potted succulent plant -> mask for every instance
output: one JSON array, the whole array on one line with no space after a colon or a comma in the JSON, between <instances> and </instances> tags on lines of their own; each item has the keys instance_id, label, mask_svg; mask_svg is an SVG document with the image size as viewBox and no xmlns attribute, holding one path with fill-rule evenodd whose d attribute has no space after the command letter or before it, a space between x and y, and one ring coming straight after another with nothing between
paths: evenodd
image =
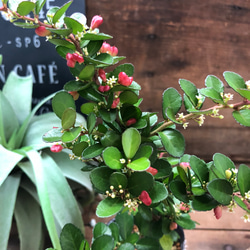
<instances>
[{"instance_id":1,"label":"potted succulent plant","mask_svg":"<svg viewBox=\"0 0 250 250\"><path fill-rule=\"evenodd\" d=\"M43 246L44 228L44 220L53 244L57 244L58 238L58 234L66 223L76 223L81 230L84 230L80 209L66 178L70 179L91 191L92 188L86 173L80 172L82 165L79 161L71 163L67 153L53 154L49 149L51 145L45 143L41 140L42 136L47 130L60 123L53 113L49 113L38 116L35 115L36 111L46 102L52 98L54 94L49 96L31 110L32 92L33 84L31 76L23 77L18 76L15 72L11 72L6 81L0 94L0 156L1 160L0 181L1 212L0 219L1 223L0 228L0 249L7 249L13 217L17 225L20 241L20 249L38 249ZM78 122L83 125L86 121L82 116L78 115ZM64 207L63 211L60 207Z\"/></svg>"},{"instance_id":2,"label":"potted succulent plant","mask_svg":"<svg viewBox=\"0 0 250 250\"><path fill-rule=\"evenodd\" d=\"M158 121L157 113L144 112L139 108L142 100L139 96L141 86L133 80L134 66L128 63L123 64L119 63L124 57L118 56L118 49L106 42L111 36L100 32L99 27L103 21L102 16L94 16L88 27L84 14L76 13L68 17L66 11L72 2L70 1L61 7L54 7L47 12L47 21L41 22L38 17L46 0L33 2L23 1L13 7L11 0L4 0L1 11L6 12L15 25L25 28L34 28L36 33L41 36L46 36L48 41L55 45L59 55L65 59L74 79L66 83L63 90L54 96L52 102L53 111L61 121L60 127L52 129L43 135L43 140L50 143L55 141L59 151L64 148L71 151L71 158L83 163L81 171L88 172L94 190L103 196L103 200L99 203L96 212L97 216L102 217L116 216L114 221L109 224L97 223L94 229L92 242L87 242L75 223L65 225L60 236L60 244L53 242L53 249L117 249L121 250L144 249L171 249L178 236L175 230L178 225L186 229L194 229L196 224L189 216L191 210L203 211L214 210L216 218L220 218L222 206L228 206L231 210L236 204L246 211L245 219L249 220L250 184L250 168L242 163L237 170L235 164L225 155L216 152L211 161L207 162L194 155L185 154L185 139L177 127L182 126L186 128L190 120L196 121L200 127L203 123L205 116L214 118L224 118L218 113L223 109L230 109L235 120L244 126L250 126L250 99L249 84L239 75L233 72L224 72L224 79L234 92L242 97L242 101L237 103L232 102L232 95L225 92L224 83L218 78L211 75L206 78L204 88L199 89L189 81L182 78L179 82L183 95L171 87L165 90L162 96L162 111L163 121ZM80 96L89 102L81 105L81 111L87 118L86 124L76 124L75 100ZM210 99L213 104L210 108L203 109L204 99ZM181 113L181 108L186 111Z\"/></svg>"}]
</instances>

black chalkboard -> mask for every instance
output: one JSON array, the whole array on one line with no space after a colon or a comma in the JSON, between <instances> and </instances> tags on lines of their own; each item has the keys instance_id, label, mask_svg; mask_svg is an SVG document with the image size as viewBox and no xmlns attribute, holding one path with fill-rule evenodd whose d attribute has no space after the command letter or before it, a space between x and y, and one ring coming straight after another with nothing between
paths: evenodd
<instances>
[{"instance_id":1,"label":"black chalkboard","mask_svg":"<svg viewBox=\"0 0 250 250\"><path fill-rule=\"evenodd\" d=\"M0 29L1 33L0 38L0 52L3 56L3 62L0 66L0 89L1 89L10 71L15 70L19 75L24 76L32 73L34 86L33 91L33 106L46 96L54 92L62 89L64 84L73 78L66 64L66 61L57 54L55 50L55 46L49 42L46 42L46 38L37 36L33 29L25 29L17 27L5 20L3 15L0 13ZM65 15L70 16L72 13L77 12L85 13L85 0L74 0ZM48 9L55 6L61 6L69 1L66 0L47 0L39 19L43 20ZM49 103L42 107L39 112L44 113L52 109ZM0 7L2 4L0 0Z\"/></svg>"}]
</instances>

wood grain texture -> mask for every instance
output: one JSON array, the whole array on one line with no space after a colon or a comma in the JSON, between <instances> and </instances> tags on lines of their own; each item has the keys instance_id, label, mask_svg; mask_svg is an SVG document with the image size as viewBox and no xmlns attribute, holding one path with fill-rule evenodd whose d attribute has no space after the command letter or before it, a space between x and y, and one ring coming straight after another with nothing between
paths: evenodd
<instances>
[{"instance_id":1,"label":"wood grain texture","mask_svg":"<svg viewBox=\"0 0 250 250\"><path fill-rule=\"evenodd\" d=\"M124 55L128 58L123 61L135 64L134 80L142 85L141 97L145 98L141 106L143 110L161 113L161 99L163 90L171 86L179 90L178 80L182 78L192 81L200 88L204 87L204 81L207 75L212 74L223 80L223 72L227 70L237 72L246 80L250 79L249 63L250 59L250 0L212 0L208 1L188 0L122 0L116 1L100 0L96 1L86 0L87 16L89 20L96 14L103 16L104 22L100 30L115 37L109 42L119 48L119 55ZM212 145L227 145L223 152L232 155L232 146L242 147L242 143L249 135L248 130L237 125L234 120L227 119L223 122L220 120L206 121L206 125L199 134L199 138L194 140L197 131L197 126L188 131L187 143L193 146L188 146L190 153L198 153L197 148L202 149L202 156L211 157L211 144L204 141L215 127L216 128L212 135L216 141ZM240 158L247 159L249 153L248 149L243 149L244 153L241 153ZM221 134L225 134L225 129L228 134L223 138L224 142L220 141L222 139ZM225 124L226 129L222 128Z\"/></svg>"}]
</instances>

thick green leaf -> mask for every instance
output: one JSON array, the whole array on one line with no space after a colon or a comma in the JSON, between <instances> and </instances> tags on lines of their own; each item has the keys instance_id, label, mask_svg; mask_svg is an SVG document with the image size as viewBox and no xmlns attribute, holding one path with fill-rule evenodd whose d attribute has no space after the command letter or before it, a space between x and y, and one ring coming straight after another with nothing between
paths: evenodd
<instances>
[{"instance_id":1,"label":"thick green leaf","mask_svg":"<svg viewBox=\"0 0 250 250\"><path fill-rule=\"evenodd\" d=\"M101 40L96 40L94 41L89 41L89 44L88 42L87 47L88 55L91 57L96 55L96 53L98 53L103 43L103 41ZM86 42L86 40L83 40L83 42Z\"/></svg>"},{"instance_id":2,"label":"thick green leaf","mask_svg":"<svg viewBox=\"0 0 250 250\"><path fill-rule=\"evenodd\" d=\"M8 176L17 164L19 162L24 158L24 156L20 154L10 151L6 149L1 145L0 146L0 157L1 161L0 174L0 187L4 181L8 178Z\"/></svg>"},{"instance_id":3,"label":"thick green leaf","mask_svg":"<svg viewBox=\"0 0 250 250\"><path fill-rule=\"evenodd\" d=\"M152 146L145 144L141 144L138 150L133 158L133 160L139 159L139 158L143 157L150 158L151 154L152 156L153 150Z\"/></svg>"},{"instance_id":4,"label":"thick green leaf","mask_svg":"<svg viewBox=\"0 0 250 250\"><path fill-rule=\"evenodd\" d=\"M164 184L157 181L156 180L155 184L151 190L150 189L149 195L152 200L153 205L155 203L156 203L160 202L167 198L168 194L168 191Z\"/></svg>"},{"instance_id":5,"label":"thick green leaf","mask_svg":"<svg viewBox=\"0 0 250 250\"><path fill-rule=\"evenodd\" d=\"M55 114L60 118L62 118L63 114L66 109L71 108L76 109L75 102L71 94L68 93L64 91L61 91L56 94L52 100L52 107Z\"/></svg>"},{"instance_id":6,"label":"thick green leaf","mask_svg":"<svg viewBox=\"0 0 250 250\"><path fill-rule=\"evenodd\" d=\"M10 103L20 123L21 124L31 112L32 94L33 84L32 77L31 75L23 77L18 75L13 71L9 74L9 75L4 86L3 87L3 93Z\"/></svg>"},{"instance_id":7,"label":"thick green leaf","mask_svg":"<svg viewBox=\"0 0 250 250\"><path fill-rule=\"evenodd\" d=\"M93 241L92 248L90 249L95 250L101 250L99 249L106 250L113 250L114 248L114 242L112 237L108 235L104 235L102 236L101 236L97 238Z\"/></svg>"},{"instance_id":8,"label":"thick green leaf","mask_svg":"<svg viewBox=\"0 0 250 250\"><path fill-rule=\"evenodd\" d=\"M129 128L125 130L122 135L122 144L125 155L128 159L129 159L133 158L137 151L141 143L141 136L138 130L134 128Z\"/></svg>"},{"instance_id":9,"label":"thick green leaf","mask_svg":"<svg viewBox=\"0 0 250 250\"><path fill-rule=\"evenodd\" d=\"M103 152L103 158L107 166L108 166L112 169L121 169L123 167L123 163L121 163L121 160L123 157L120 151L115 147L107 147Z\"/></svg>"},{"instance_id":10,"label":"thick green leaf","mask_svg":"<svg viewBox=\"0 0 250 250\"><path fill-rule=\"evenodd\" d=\"M180 79L179 82L180 86L190 101L194 107L196 107L198 103L197 97L198 93L198 91L196 87L193 83L189 81L184 79Z\"/></svg>"},{"instance_id":11,"label":"thick green leaf","mask_svg":"<svg viewBox=\"0 0 250 250\"><path fill-rule=\"evenodd\" d=\"M120 72L125 72L128 76L132 76L134 72L134 68L133 64L126 63L126 64L119 65L119 66L114 69L113 73L116 78L117 78Z\"/></svg>"},{"instance_id":12,"label":"thick green leaf","mask_svg":"<svg viewBox=\"0 0 250 250\"><path fill-rule=\"evenodd\" d=\"M115 109L108 110L104 109L99 109L99 113L102 119L103 120L108 123L111 123L115 121L117 114Z\"/></svg>"},{"instance_id":13,"label":"thick green leaf","mask_svg":"<svg viewBox=\"0 0 250 250\"><path fill-rule=\"evenodd\" d=\"M177 90L173 88L169 88L164 91L162 99L162 112L164 119L167 119L168 117L166 113L167 111L167 109L169 109L173 111L173 114L176 114L180 109L182 104L182 100L181 96Z\"/></svg>"},{"instance_id":14,"label":"thick green leaf","mask_svg":"<svg viewBox=\"0 0 250 250\"><path fill-rule=\"evenodd\" d=\"M158 159L153 163L152 167L157 169L158 171L158 173L154 176L156 179L161 178L165 178L171 174L172 172L172 168L169 162L165 159Z\"/></svg>"},{"instance_id":15,"label":"thick green leaf","mask_svg":"<svg viewBox=\"0 0 250 250\"><path fill-rule=\"evenodd\" d=\"M213 157L214 165L219 172L220 176L220 178L226 178L225 170L231 169L229 170L235 169L235 166L231 159L224 155L219 153L215 153Z\"/></svg>"},{"instance_id":16,"label":"thick green leaf","mask_svg":"<svg viewBox=\"0 0 250 250\"><path fill-rule=\"evenodd\" d=\"M132 104L132 105L138 102L138 98L139 99L136 93L132 92L134 91L126 90L128 91L123 91L119 96L121 103L125 103Z\"/></svg>"},{"instance_id":17,"label":"thick green leaf","mask_svg":"<svg viewBox=\"0 0 250 250\"><path fill-rule=\"evenodd\" d=\"M232 113L235 120L241 124L241 125L245 126L250 127L250 110L248 109L242 109L244 110L237 111L233 111L233 113Z\"/></svg>"},{"instance_id":18,"label":"thick green leaf","mask_svg":"<svg viewBox=\"0 0 250 250\"><path fill-rule=\"evenodd\" d=\"M75 34L79 33L77 32L81 32L83 31L83 27L81 23L80 23L76 20L74 18L68 17L64 17L64 21L68 28L72 29L72 33Z\"/></svg>"},{"instance_id":19,"label":"thick green leaf","mask_svg":"<svg viewBox=\"0 0 250 250\"><path fill-rule=\"evenodd\" d=\"M209 192L216 201L223 205L229 205L232 200L233 188L230 182L224 179L215 179L208 183L207 188Z\"/></svg>"},{"instance_id":20,"label":"thick green leaf","mask_svg":"<svg viewBox=\"0 0 250 250\"><path fill-rule=\"evenodd\" d=\"M237 175L237 180L241 195L244 197L246 192L247 193L250 189L250 169L247 165L243 164L242 163L239 167L239 169Z\"/></svg>"},{"instance_id":21,"label":"thick green leaf","mask_svg":"<svg viewBox=\"0 0 250 250\"><path fill-rule=\"evenodd\" d=\"M133 173L132 173L128 180L128 188L130 193L135 196L139 196L143 190L147 191L148 193L152 189L154 184L154 180L152 175L146 172L135 172Z\"/></svg>"},{"instance_id":22,"label":"thick green leaf","mask_svg":"<svg viewBox=\"0 0 250 250\"><path fill-rule=\"evenodd\" d=\"M75 140L80 136L82 129L81 127L75 127L73 128L68 131L64 132L61 138L62 142L67 143L67 142L71 142Z\"/></svg>"},{"instance_id":23,"label":"thick green leaf","mask_svg":"<svg viewBox=\"0 0 250 250\"><path fill-rule=\"evenodd\" d=\"M177 218L176 223L184 229L194 229L196 225L196 223L192 220L191 219L189 214L184 214L186 213L182 214L180 215L182 216L178 217L178 220Z\"/></svg>"},{"instance_id":24,"label":"thick green leaf","mask_svg":"<svg viewBox=\"0 0 250 250\"><path fill-rule=\"evenodd\" d=\"M35 13L38 15L46 2L46 0L37 0L35 3Z\"/></svg>"},{"instance_id":25,"label":"thick green leaf","mask_svg":"<svg viewBox=\"0 0 250 250\"><path fill-rule=\"evenodd\" d=\"M205 80L205 84L208 88L212 88L213 89L217 92L219 93L223 93L224 91L224 87L223 83L220 79L213 75L208 75Z\"/></svg>"},{"instance_id":26,"label":"thick green leaf","mask_svg":"<svg viewBox=\"0 0 250 250\"><path fill-rule=\"evenodd\" d=\"M2 206L1 205L0 224L0 249L7 249L9 236L11 230L12 220L16 199L18 189L20 181L20 177L19 173L14 175L10 175L0 187L0 198Z\"/></svg>"},{"instance_id":27,"label":"thick green leaf","mask_svg":"<svg viewBox=\"0 0 250 250\"><path fill-rule=\"evenodd\" d=\"M117 250L134 250L135 249L133 244L126 242L128 243L125 243L121 244Z\"/></svg>"},{"instance_id":28,"label":"thick green leaf","mask_svg":"<svg viewBox=\"0 0 250 250\"><path fill-rule=\"evenodd\" d=\"M95 114L93 112L89 114L87 118L87 128L90 135L95 127L95 125L97 121Z\"/></svg>"},{"instance_id":29,"label":"thick green leaf","mask_svg":"<svg viewBox=\"0 0 250 250\"><path fill-rule=\"evenodd\" d=\"M123 189L125 189L127 186L128 181L126 176L122 173L118 172L113 172L115 173L112 173L109 180L110 182L110 186L113 186L114 188L114 189L118 190L122 188Z\"/></svg>"},{"instance_id":30,"label":"thick green leaf","mask_svg":"<svg viewBox=\"0 0 250 250\"><path fill-rule=\"evenodd\" d=\"M80 73L78 77L79 77L80 80L91 80L93 78L95 71L95 66L90 64L91 65L86 65Z\"/></svg>"},{"instance_id":31,"label":"thick green leaf","mask_svg":"<svg viewBox=\"0 0 250 250\"><path fill-rule=\"evenodd\" d=\"M96 40L104 40L111 39L112 37L112 36L102 33L96 33L98 34L92 33L88 33L84 34L84 35L82 39L87 40L95 41Z\"/></svg>"},{"instance_id":32,"label":"thick green leaf","mask_svg":"<svg viewBox=\"0 0 250 250\"><path fill-rule=\"evenodd\" d=\"M57 142L61 140L61 136L63 135L62 133L62 129L60 128L55 128L51 130L46 132L43 136L42 139L46 142Z\"/></svg>"},{"instance_id":33,"label":"thick green leaf","mask_svg":"<svg viewBox=\"0 0 250 250\"><path fill-rule=\"evenodd\" d=\"M67 41L59 38L51 38L53 39L49 39L48 41L57 46L62 46L70 49L74 51L76 50L76 49L75 45L70 42Z\"/></svg>"},{"instance_id":34,"label":"thick green leaf","mask_svg":"<svg viewBox=\"0 0 250 250\"><path fill-rule=\"evenodd\" d=\"M69 129L74 126L76 119L76 110L70 107L71 108L68 108L64 111L61 120L62 118L61 124L62 122L62 128L66 130Z\"/></svg>"},{"instance_id":35,"label":"thick green leaf","mask_svg":"<svg viewBox=\"0 0 250 250\"><path fill-rule=\"evenodd\" d=\"M76 156L80 157L82 154L83 150L87 148L89 145L87 142L83 141L82 142L76 143L73 145L72 151Z\"/></svg>"},{"instance_id":36,"label":"thick green leaf","mask_svg":"<svg viewBox=\"0 0 250 250\"><path fill-rule=\"evenodd\" d=\"M47 28L45 28L53 33L63 36L67 36L71 34L72 32L72 30L71 29L67 29L63 28L59 29ZM62 46L57 46L60 47L64 47ZM71 51L72 50L68 49L69 50ZM58 51L57 48L56 50Z\"/></svg>"},{"instance_id":37,"label":"thick green leaf","mask_svg":"<svg viewBox=\"0 0 250 250\"><path fill-rule=\"evenodd\" d=\"M142 238L137 242L136 247L137 250L154 250L159 249L160 245L159 246L159 241L155 239L146 237Z\"/></svg>"},{"instance_id":38,"label":"thick green leaf","mask_svg":"<svg viewBox=\"0 0 250 250\"><path fill-rule=\"evenodd\" d=\"M90 178L91 181L94 187L94 188L98 190L99 191L97 192L106 193L106 191L110 190L110 184L109 180L111 175L114 171L108 167L98 167L100 168L95 168L95 169L91 171Z\"/></svg>"},{"instance_id":39,"label":"thick green leaf","mask_svg":"<svg viewBox=\"0 0 250 250\"><path fill-rule=\"evenodd\" d=\"M95 109L98 109L98 107L96 103L88 102L89 103L85 103L81 105L81 111L82 113L87 115L95 111Z\"/></svg>"},{"instance_id":40,"label":"thick green leaf","mask_svg":"<svg viewBox=\"0 0 250 250\"><path fill-rule=\"evenodd\" d=\"M149 159L145 157L141 157L141 158L135 160L127 164L127 167L133 170L134 171L144 171L150 167L150 163Z\"/></svg>"},{"instance_id":41,"label":"thick green leaf","mask_svg":"<svg viewBox=\"0 0 250 250\"><path fill-rule=\"evenodd\" d=\"M190 164L191 168L194 172L195 174L198 178L201 184L202 185L208 181L209 177L209 171L205 162L199 158L193 155L190 158Z\"/></svg>"},{"instance_id":42,"label":"thick green leaf","mask_svg":"<svg viewBox=\"0 0 250 250\"><path fill-rule=\"evenodd\" d=\"M83 240L84 242L84 237L80 229L79 229L75 226L72 224L66 224L63 228L61 233L60 236L60 241L62 248L62 250L78 250L82 249L81 247Z\"/></svg>"},{"instance_id":43,"label":"thick green leaf","mask_svg":"<svg viewBox=\"0 0 250 250\"><path fill-rule=\"evenodd\" d=\"M106 224L102 222L98 222L95 226L93 230L93 235L94 239L95 239L103 235L112 235L112 232L108 225L106 225Z\"/></svg>"},{"instance_id":44,"label":"thick green leaf","mask_svg":"<svg viewBox=\"0 0 250 250\"><path fill-rule=\"evenodd\" d=\"M35 6L35 3L34 2L26 1L22 1L18 6L17 11L21 16L25 16L29 14L30 12L34 10Z\"/></svg>"},{"instance_id":45,"label":"thick green leaf","mask_svg":"<svg viewBox=\"0 0 250 250\"><path fill-rule=\"evenodd\" d=\"M94 58L84 58L91 63L96 64L100 67L105 67L113 64L113 57L109 54L106 53L102 53L100 54Z\"/></svg>"},{"instance_id":46,"label":"thick green leaf","mask_svg":"<svg viewBox=\"0 0 250 250\"><path fill-rule=\"evenodd\" d=\"M64 85L64 90L68 92L71 91L78 91L83 90L89 87L92 83L92 82L85 83L85 82L79 80L75 81L77 80L72 80L68 82Z\"/></svg>"},{"instance_id":47,"label":"thick green leaf","mask_svg":"<svg viewBox=\"0 0 250 250\"><path fill-rule=\"evenodd\" d=\"M170 234L164 234L159 240L159 242L163 250L171 250L174 242L173 241L173 240Z\"/></svg>"},{"instance_id":48,"label":"thick green leaf","mask_svg":"<svg viewBox=\"0 0 250 250\"><path fill-rule=\"evenodd\" d=\"M115 198L107 197L98 204L96 211L96 215L101 218L108 217L113 215L119 212L123 207L123 200L122 200L119 198Z\"/></svg>"},{"instance_id":49,"label":"thick green leaf","mask_svg":"<svg viewBox=\"0 0 250 250\"><path fill-rule=\"evenodd\" d=\"M39 249L42 239L43 235L42 230L42 216L39 203L34 199L24 190L20 189L16 200L15 211L14 213L19 235L20 243L20 249L25 250ZM32 235L32 237L29 236Z\"/></svg>"},{"instance_id":50,"label":"thick green leaf","mask_svg":"<svg viewBox=\"0 0 250 250\"><path fill-rule=\"evenodd\" d=\"M237 93L238 91L238 89L246 89L246 87L244 79L239 75L233 72L231 72L227 71L223 73L223 75L225 79L229 86L235 90Z\"/></svg>"},{"instance_id":51,"label":"thick green leaf","mask_svg":"<svg viewBox=\"0 0 250 250\"><path fill-rule=\"evenodd\" d=\"M207 87L207 88L200 89L200 93L205 96L209 98L215 102L216 103L223 104L224 102L222 97L219 92L218 92L212 88L211 87Z\"/></svg>"},{"instance_id":52,"label":"thick green leaf","mask_svg":"<svg viewBox=\"0 0 250 250\"><path fill-rule=\"evenodd\" d=\"M238 206L239 206L243 209L249 213L250 213L250 209L248 209L248 207L240 197L235 195L234 197L233 197Z\"/></svg>"},{"instance_id":53,"label":"thick green leaf","mask_svg":"<svg viewBox=\"0 0 250 250\"><path fill-rule=\"evenodd\" d=\"M88 147L84 150L82 155L84 159L89 159L94 158L102 154L102 153L105 148L106 147L104 147L99 143L93 145Z\"/></svg>"},{"instance_id":54,"label":"thick green leaf","mask_svg":"<svg viewBox=\"0 0 250 250\"><path fill-rule=\"evenodd\" d=\"M183 136L179 131L172 129L167 129L163 131L158 133L161 139L162 143L164 147L168 153L175 157L179 157L183 155L184 154L185 146L185 141Z\"/></svg>"},{"instance_id":55,"label":"thick green leaf","mask_svg":"<svg viewBox=\"0 0 250 250\"><path fill-rule=\"evenodd\" d=\"M86 89L79 91L80 96L81 96L85 99L91 101L98 102L96 103L104 101L104 97L99 93L91 86Z\"/></svg>"}]
</instances>

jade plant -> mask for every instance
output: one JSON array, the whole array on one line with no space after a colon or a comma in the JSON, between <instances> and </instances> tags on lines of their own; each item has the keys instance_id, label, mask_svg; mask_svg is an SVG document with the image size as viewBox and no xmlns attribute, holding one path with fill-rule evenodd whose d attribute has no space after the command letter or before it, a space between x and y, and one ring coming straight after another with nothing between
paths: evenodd
<instances>
[{"instance_id":1,"label":"jade plant","mask_svg":"<svg viewBox=\"0 0 250 250\"><path fill-rule=\"evenodd\" d=\"M64 88L53 97L52 104L53 111L61 121L60 126L50 130L42 136L44 141L50 143L54 142L57 151L66 150L70 152L69 157L82 164L81 172L88 172L94 190L104 198L97 206L96 215L102 217L116 216L110 224L97 223L94 229L92 242L87 242L77 225L68 224L63 228L60 238L60 246L53 241L53 249L127 249L171 249L173 242L179 238L175 230L178 225L185 229L195 229L196 222L192 221L189 214L192 210L203 211L214 210L216 218L220 218L223 205L232 210L237 205L247 212L244 217L245 221L250 221L250 168L242 163L237 169L230 158L218 152L214 155L210 162L206 162L197 156L185 154L185 140L178 127L187 128L189 121L196 121L198 126L203 125L205 117L224 119L220 111L228 108L237 122L244 126L250 126L250 83L234 72L224 72L224 80L235 94L243 99L239 102L233 102L233 95L226 92L225 82L212 75L207 76L204 88L199 89L190 81L183 79L179 80L182 93L171 87L164 91L162 97L162 121L158 121L158 114L154 112L143 112L140 107L142 100L139 95L141 87L133 78L134 66L129 63L122 63L124 56L118 56L118 48L106 42L113 37L99 31L103 20L102 16L94 16L88 27L85 15L77 12L67 17L66 12L72 0L60 7L54 7L49 10L44 21L39 20L39 13L46 1L18 1L20 2L3 0L3 6L1 10L7 14L13 24L25 28L33 28L38 35L43 36L54 45L57 52L65 60L73 77L71 81L65 83ZM86 116L87 124L77 124L75 102L79 102L82 97L81 112ZM203 105L206 100L210 100L212 105L204 110Z\"/></svg>"},{"instance_id":2,"label":"jade plant","mask_svg":"<svg viewBox=\"0 0 250 250\"><path fill-rule=\"evenodd\" d=\"M49 151L51 145L43 142L41 138L45 132L60 123L53 112L38 116L35 115L38 109L46 102L52 98L54 94L50 95L32 109L31 108L33 83L32 76L23 77L19 76L14 72L11 72L6 81L0 94L0 157L1 161L0 174L0 198L1 202L0 227L0 249L7 249L13 218L17 226L20 240L20 249L41 249L43 245L43 239L45 235L44 222L49 233L51 240L55 246L59 245L59 241L58 234L66 223L73 223L84 232L84 228L78 202L73 194L72 190L68 183L67 178L87 189L92 190L91 184L86 173L80 172L81 166L80 162L75 162L71 163L67 153L63 152L56 154ZM85 120L82 116L78 116L78 124L84 124Z\"/></svg>"}]
</instances>

